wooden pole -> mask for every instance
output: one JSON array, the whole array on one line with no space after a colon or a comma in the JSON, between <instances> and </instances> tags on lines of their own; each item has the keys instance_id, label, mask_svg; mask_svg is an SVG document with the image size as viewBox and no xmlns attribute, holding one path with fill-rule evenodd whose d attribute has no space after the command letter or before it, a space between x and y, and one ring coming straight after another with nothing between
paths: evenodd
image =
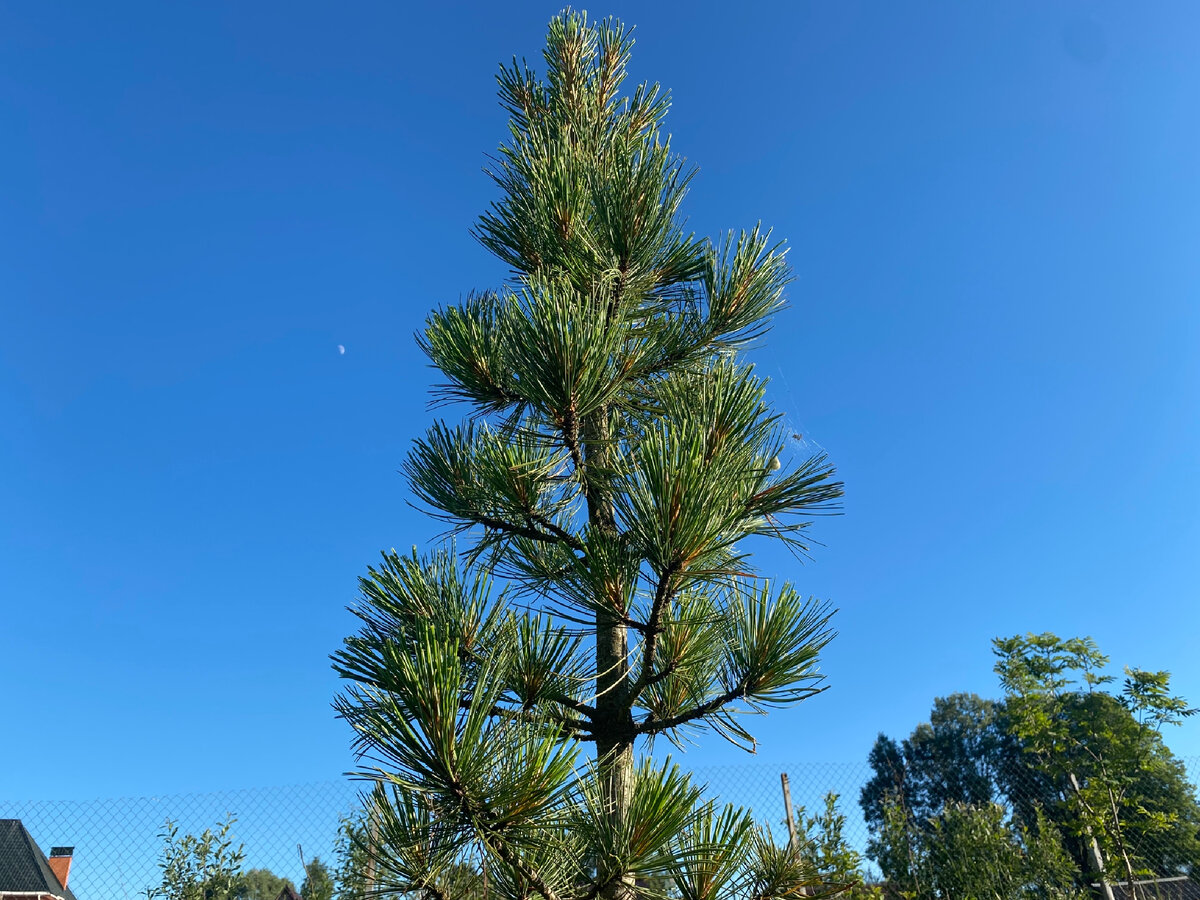
<instances>
[{"instance_id":1,"label":"wooden pole","mask_svg":"<svg viewBox=\"0 0 1200 900\"><path fill-rule=\"evenodd\" d=\"M376 868L379 849L379 835L378 820L373 803L367 811L368 829L367 843L368 847L367 854L367 868L365 882L365 893L369 895L374 894L376 887Z\"/></svg>"},{"instance_id":2,"label":"wooden pole","mask_svg":"<svg viewBox=\"0 0 1200 900\"><path fill-rule=\"evenodd\" d=\"M789 837L789 846L794 854L798 851L797 839L789 781L787 773L781 773L781 780Z\"/></svg>"},{"instance_id":3,"label":"wooden pole","mask_svg":"<svg viewBox=\"0 0 1200 900\"><path fill-rule=\"evenodd\" d=\"M781 773L781 782L786 815L786 819L789 835L789 847L793 856L798 855L800 849L798 841L791 797L789 779L787 773ZM799 892L803 896L808 896L811 892L809 887L802 887Z\"/></svg>"}]
</instances>

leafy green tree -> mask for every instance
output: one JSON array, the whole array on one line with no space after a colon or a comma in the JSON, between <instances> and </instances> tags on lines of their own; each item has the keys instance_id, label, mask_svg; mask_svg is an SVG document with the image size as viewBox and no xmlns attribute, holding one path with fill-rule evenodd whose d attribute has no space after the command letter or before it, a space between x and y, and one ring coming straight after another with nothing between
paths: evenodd
<instances>
[{"instance_id":1,"label":"leafy green tree","mask_svg":"<svg viewBox=\"0 0 1200 900\"><path fill-rule=\"evenodd\" d=\"M862 864L862 857L845 839L846 816L838 809L839 794L831 792L824 797L824 809L809 816L803 806L797 810L797 839L803 855L828 884L844 886L838 896L846 900L881 900L883 893L879 886L867 884Z\"/></svg>"},{"instance_id":2,"label":"leafy green tree","mask_svg":"<svg viewBox=\"0 0 1200 900\"><path fill-rule=\"evenodd\" d=\"M907 811L913 809L916 804L913 785L916 779L910 776L902 744L880 732L868 756L868 765L873 774L860 792L860 805L869 830L874 834L885 828L887 814L897 808Z\"/></svg>"},{"instance_id":3,"label":"leafy green tree","mask_svg":"<svg viewBox=\"0 0 1200 900\"><path fill-rule=\"evenodd\" d=\"M1084 821L1079 818L1072 775L1083 785L1100 786L1095 777L1100 768L1092 754L1108 743L1107 759L1119 763L1124 786L1118 808L1122 820L1134 826L1130 834L1141 869L1164 876L1200 869L1200 805L1182 762L1175 757L1157 733L1149 732L1117 697L1100 690L1063 695L1059 712L1068 720L1078 740L1056 745L1057 762L1049 766L1040 754L1025 751L1022 745L1021 756L1005 773L1003 784L1015 817L1022 822L1031 822L1034 810L1043 810L1061 829L1070 852L1085 872L1096 868ZM1105 840L1102 833L1096 834L1102 844Z\"/></svg>"},{"instance_id":4,"label":"leafy green tree","mask_svg":"<svg viewBox=\"0 0 1200 900\"><path fill-rule=\"evenodd\" d=\"M449 547L426 556L389 554L361 581L360 630L334 658L348 684L336 707L355 730L378 817L377 878L389 889L449 898L445 875L472 855L485 861L490 889L507 898L624 898L664 876L689 900L744 896L763 899L795 893L814 876L804 862L735 810L718 807L673 764L637 760L637 748L656 738L683 741L705 728L747 748L755 743L740 714L793 704L822 690L817 655L831 638L828 607L755 573L747 542L770 538L804 554L807 518L834 505L843 493L825 456L791 459L788 440L742 348L765 333L790 278L782 247L758 229L710 242L685 231L678 212L693 173L674 152L663 126L669 97L654 84L621 94L633 37L621 24L567 11L550 22L543 79L522 63L500 69L499 94L511 124L490 172L501 194L476 225L475 237L512 271L508 284L431 314L418 343L445 379L436 398L467 405L464 424L437 423L416 443L404 468L416 496L466 544L462 559Z\"/></svg>"},{"instance_id":5,"label":"leafy green tree","mask_svg":"<svg viewBox=\"0 0 1200 900\"><path fill-rule=\"evenodd\" d=\"M206 829L199 835L188 834L180 835L177 823L168 819L159 837L164 841L158 865L162 872L161 884L146 889L146 900L233 900L239 896L242 888L244 853L242 845L234 846L230 831L236 820L231 814L216 830Z\"/></svg>"},{"instance_id":6,"label":"leafy green tree","mask_svg":"<svg viewBox=\"0 0 1200 900\"><path fill-rule=\"evenodd\" d=\"M1064 850L1057 832L1050 823L1042 819L1040 830L1032 833L1014 827L1007 821L1004 808L994 802L975 806L951 802L933 822L931 830L924 834L923 864L926 868L924 882L936 898L1038 898L1042 900L1055 900L1087 896L1077 886L1078 871Z\"/></svg>"},{"instance_id":7,"label":"leafy green tree","mask_svg":"<svg viewBox=\"0 0 1200 900\"><path fill-rule=\"evenodd\" d=\"M302 900L333 900L334 890L334 881L327 865L321 861L319 857L315 857L305 865L305 878L300 891Z\"/></svg>"},{"instance_id":8,"label":"leafy green tree","mask_svg":"<svg viewBox=\"0 0 1200 900\"><path fill-rule=\"evenodd\" d=\"M874 774L861 791L860 802L871 835L867 850L888 878L910 868L908 844L897 835L895 815L906 815L903 832L931 830L949 806L979 810L999 801L1008 801L1016 829L1034 829L1044 804L1056 802L1054 794L1046 789L1047 779L1027 760L1018 740L1009 732L1004 704L960 692L934 701L929 721L918 725L908 737L899 743L880 734L867 760Z\"/></svg>"},{"instance_id":9,"label":"leafy green tree","mask_svg":"<svg viewBox=\"0 0 1200 900\"><path fill-rule=\"evenodd\" d=\"M874 774L862 790L860 801L868 825L875 829L882 823L884 799L899 796L917 821L925 821L939 814L948 803L982 805L998 799L1001 773L1009 766L1013 748L1001 726L996 704L972 694L958 693L945 698L935 698L929 722L919 724L908 738L898 743L880 734L867 760Z\"/></svg>"},{"instance_id":10,"label":"leafy green tree","mask_svg":"<svg viewBox=\"0 0 1200 900\"><path fill-rule=\"evenodd\" d=\"M921 724L902 742L880 735L868 759L874 774L859 798L872 836L867 852L888 875L907 866L903 842L885 825L885 805L893 819L899 811L910 817L905 829L930 829L950 803L978 808L994 800L1005 803L1015 829L1036 833L1040 816L1052 823L1079 870L1096 874L1099 853L1120 863L1116 877L1126 868L1108 825L1083 815L1073 776L1096 812L1105 808L1112 819L1113 803L1136 872L1166 876L1200 869L1200 808L1183 766L1162 742L1160 727L1182 715L1187 705L1170 695L1165 673L1131 673L1125 689L1117 696L1101 688L1111 680L1097 673L1105 658L1090 657L1092 685L1079 673L1082 660L1055 659L1055 654L1095 651L1051 636L1035 636L1004 643L1015 654L1041 653L1034 666L1061 670L1036 676L1064 680L1051 694L1044 692L994 702L963 693L935 700L929 722ZM1010 659L1008 679L1032 674L1017 657ZM1043 649L1031 650L1034 639ZM1110 797L1107 784L1117 787Z\"/></svg>"},{"instance_id":11,"label":"leafy green tree","mask_svg":"<svg viewBox=\"0 0 1200 900\"><path fill-rule=\"evenodd\" d=\"M237 894L238 900L276 900L282 890L286 887L295 888L291 880L278 875L265 868L256 868L248 870L243 874Z\"/></svg>"},{"instance_id":12,"label":"leafy green tree","mask_svg":"<svg viewBox=\"0 0 1200 900\"><path fill-rule=\"evenodd\" d=\"M887 896L916 900L1069 900L1089 896L1080 884L1080 871L1064 848L1061 834L1050 820L1038 813L1031 827L1023 827L1011 819L1002 805L989 802L977 805L949 801L937 815L921 820L903 806L901 794L888 794L882 800L882 818L874 832L871 852L885 874Z\"/></svg>"},{"instance_id":13,"label":"leafy green tree","mask_svg":"<svg viewBox=\"0 0 1200 900\"><path fill-rule=\"evenodd\" d=\"M373 871L369 850L370 835L366 811L360 810L352 814L341 817L335 846L333 874L336 900L364 900L371 886Z\"/></svg>"},{"instance_id":14,"label":"leafy green tree","mask_svg":"<svg viewBox=\"0 0 1200 900\"><path fill-rule=\"evenodd\" d=\"M1115 695L1103 689L1115 679L1102 673L1109 661L1090 638L1063 639L1046 632L995 640L996 669L1007 696L1007 708L1013 730L1026 750L1058 787L1071 829L1093 850L1090 867L1107 879L1123 878L1133 896L1139 896L1134 883L1140 876L1168 876L1200 865L1200 810L1181 765L1162 743L1161 728L1194 714L1183 699L1169 693L1169 673L1127 668L1123 688Z\"/></svg>"}]
</instances>

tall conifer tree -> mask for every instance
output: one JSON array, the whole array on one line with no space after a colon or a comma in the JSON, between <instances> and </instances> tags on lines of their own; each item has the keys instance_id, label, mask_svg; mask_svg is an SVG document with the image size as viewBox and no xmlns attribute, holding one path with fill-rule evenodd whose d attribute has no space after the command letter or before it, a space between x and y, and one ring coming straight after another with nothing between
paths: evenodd
<instances>
[{"instance_id":1,"label":"tall conifer tree","mask_svg":"<svg viewBox=\"0 0 1200 900\"><path fill-rule=\"evenodd\" d=\"M444 378L436 401L467 407L465 422L436 422L410 453L404 469L416 496L458 536L458 543L424 556L389 554L361 580L360 630L334 658L348 685L336 705L355 730L365 774L378 783L370 800L372 875L379 889L453 900L465 859L481 861L487 890L505 897L567 900L652 894L666 886L688 900L784 897L802 892L815 873L738 809L717 806L675 766L635 759L636 748L660 735L676 743L703 729L750 748L754 742L739 713L795 703L822 690L817 655L831 637L828 607L757 574L747 554L748 538L775 539L803 553L809 516L833 508L843 493L825 456L795 459L743 348L765 333L790 278L782 247L757 228L713 242L688 234L678 213L693 172L672 149L663 125L670 99L656 84L622 92L633 37L621 24L567 11L550 23L543 78L517 61L498 74L500 101L511 117L508 136L489 170L501 194L475 226L474 237L512 270L508 284L432 313L417 341Z\"/></svg>"}]
</instances>

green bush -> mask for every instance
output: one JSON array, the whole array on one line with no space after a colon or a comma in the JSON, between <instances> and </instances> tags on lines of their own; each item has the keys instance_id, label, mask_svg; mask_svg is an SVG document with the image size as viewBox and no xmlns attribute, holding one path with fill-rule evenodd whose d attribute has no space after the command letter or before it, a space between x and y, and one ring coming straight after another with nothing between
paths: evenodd
<instances>
[{"instance_id":1,"label":"green bush","mask_svg":"<svg viewBox=\"0 0 1200 900\"><path fill-rule=\"evenodd\" d=\"M1060 832L1038 812L1034 827L1026 829L1013 826L1002 806L992 803L975 805L956 803L947 804L940 815L918 823L899 802L885 804L883 826L877 836L875 845L893 891L907 900L1073 900L1087 896L1076 887L1080 871L1063 847Z\"/></svg>"}]
</instances>

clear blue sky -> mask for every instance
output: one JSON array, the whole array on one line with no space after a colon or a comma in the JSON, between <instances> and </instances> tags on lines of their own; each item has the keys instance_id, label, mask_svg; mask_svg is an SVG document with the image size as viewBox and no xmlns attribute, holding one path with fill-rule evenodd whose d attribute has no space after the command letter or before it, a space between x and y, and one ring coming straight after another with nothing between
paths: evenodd
<instances>
[{"instance_id":1,"label":"clear blue sky","mask_svg":"<svg viewBox=\"0 0 1200 900\"><path fill-rule=\"evenodd\" d=\"M504 271L467 234L494 191L479 169L504 134L492 77L501 59L538 53L555 4L21 3L0 9L0 724L0 796L60 798L227 788L332 778L351 766L347 732L328 707L337 685L326 658L350 629L356 577L381 549L425 544L439 528L413 511L398 469L411 439L428 424L426 385L434 378L411 340L429 308L501 281ZM1200 702L1200 96L1199 11L1193 4L927 3L617 4L601 9L638 25L634 73L672 88L674 146L701 167L686 211L701 234L765 222L790 241L797 277L789 309L757 356L790 426L833 456L847 485L846 515L817 525L822 547L804 567L782 554L762 564L842 608L826 667L832 690L801 707L757 723L763 761L862 761L877 731L906 735L938 695L964 689L995 695L989 638L1029 630L1094 635L1116 663L1173 670L1179 692ZM741 759L715 737L686 756L700 767ZM1200 724L1168 735L1180 754L1200 755Z\"/></svg>"}]
</instances>

